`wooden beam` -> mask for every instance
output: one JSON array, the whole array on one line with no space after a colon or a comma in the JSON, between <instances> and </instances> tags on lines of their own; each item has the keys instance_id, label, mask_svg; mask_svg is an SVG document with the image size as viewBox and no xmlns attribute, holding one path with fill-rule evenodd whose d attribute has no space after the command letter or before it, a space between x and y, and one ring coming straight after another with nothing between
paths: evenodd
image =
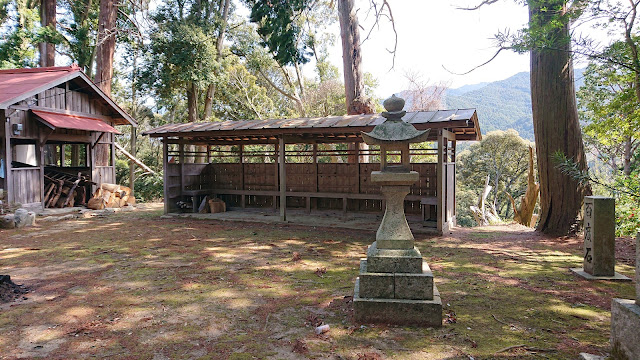
<instances>
[{"instance_id":1,"label":"wooden beam","mask_svg":"<svg viewBox=\"0 0 640 360\"><path fill-rule=\"evenodd\" d=\"M104 132L102 132L98 137L95 142L91 145L92 148L96 148L94 147L101 141L103 137L106 133Z\"/></svg>"},{"instance_id":2,"label":"wooden beam","mask_svg":"<svg viewBox=\"0 0 640 360\"><path fill-rule=\"evenodd\" d=\"M127 151L121 146L118 143L114 142L114 146L120 151L128 158L134 163L141 167L142 168L147 172L153 174L155 174L155 172L147 166L140 160L135 157Z\"/></svg>"},{"instance_id":3,"label":"wooden beam","mask_svg":"<svg viewBox=\"0 0 640 360\"><path fill-rule=\"evenodd\" d=\"M285 164L286 160L285 155L285 145L284 136L279 137L279 167L280 189L280 221L286 221L286 168Z\"/></svg>"}]
</instances>

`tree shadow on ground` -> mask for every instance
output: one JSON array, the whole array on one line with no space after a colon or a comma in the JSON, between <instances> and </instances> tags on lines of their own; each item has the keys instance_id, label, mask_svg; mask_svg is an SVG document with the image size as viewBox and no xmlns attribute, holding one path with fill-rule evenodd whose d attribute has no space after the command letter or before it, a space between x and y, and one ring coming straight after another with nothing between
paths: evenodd
<instances>
[{"instance_id":1,"label":"tree shadow on ground","mask_svg":"<svg viewBox=\"0 0 640 360\"><path fill-rule=\"evenodd\" d=\"M538 357L573 358L581 351L601 353L607 350L610 314L606 305L612 297L632 296L633 288L631 284L586 283L571 276L566 269L579 261L579 249L510 227L456 231L447 237L417 236L417 245L432 267L444 302L443 316L451 321L438 329L363 324L353 323L351 298L360 258L365 256L366 248L374 239L374 232L276 225L173 219L130 215L78 221L69 230L59 231L62 225L32 230L27 234L15 231L0 241L2 269L35 289L28 300L0 308L0 355L7 357L44 357L54 359L82 358L92 356L127 359L162 358L224 359L231 358L317 358L358 359L373 356L414 359L476 359L491 358L510 359ZM329 333L316 335L312 328L320 322L331 325Z\"/></svg>"}]
</instances>

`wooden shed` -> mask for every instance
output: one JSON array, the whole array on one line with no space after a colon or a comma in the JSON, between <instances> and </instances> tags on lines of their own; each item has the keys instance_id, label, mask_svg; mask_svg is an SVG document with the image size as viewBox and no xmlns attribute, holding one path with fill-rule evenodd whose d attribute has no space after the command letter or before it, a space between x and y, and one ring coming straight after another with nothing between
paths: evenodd
<instances>
[{"instance_id":1,"label":"wooden shed","mask_svg":"<svg viewBox=\"0 0 640 360\"><path fill-rule=\"evenodd\" d=\"M54 67L0 70L0 117L4 122L0 129L0 188L6 191L5 200L28 207L42 208L45 195L44 180L47 172L67 173L77 177L78 172L95 184L115 182L114 136L120 132L113 127L119 125L138 126L133 118L124 111L76 66Z\"/></svg>"},{"instance_id":2,"label":"wooden shed","mask_svg":"<svg viewBox=\"0 0 640 360\"><path fill-rule=\"evenodd\" d=\"M179 211L178 205L190 207L195 211L204 196L211 195L221 198L230 206L245 207L280 207L281 218L286 218L286 207L313 209L336 209L344 211L362 211L381 212L384 208L380 187L370 182L371 171L379 170L379 149L361 147L361 131L368 132L385 119L378 114L313 118L236 121L170 124L145 132L145 135L162 139L164 146L164 176L165 212ZM420 174L420 181L412 186L405 203L406 213L421 214L425 225L441 233L455 223L455 174L456 142L463 140L481 140L481 134L475 109L427 111L406 113L403 120L412 124L419 130L431 129L428 143L412 144L410 151L412 169Z\"/></svg>"}]
</instances>

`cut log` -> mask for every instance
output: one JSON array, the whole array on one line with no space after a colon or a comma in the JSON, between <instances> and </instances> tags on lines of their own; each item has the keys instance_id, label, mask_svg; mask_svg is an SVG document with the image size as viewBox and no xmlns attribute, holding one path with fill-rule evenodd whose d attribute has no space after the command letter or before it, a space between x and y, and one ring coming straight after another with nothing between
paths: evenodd
<instances>
[{"instance_id":1,"label":"cut log","mask_svg":"<svg viewBox=\"0 0 640 360\"><path fill-rule=\"evenodd\" d=\"M102 198L100 197L96 197L89 199L89 201L87 203L87 207L94 210L101 210L105 208L105 205Z\"/></svg>"},{"instance_id":2,"label":"cut log","mask_svg":"<svg viewBox=\"0 0 640 360\"><path fill-rule=\"evenodd\" d=\"M64 185L64 181L62 180L57 180L56 189L53 195L45 207L49 208L53 207L61 196L62 190Z\"/></svg>"},{"instance_id":3,"label":"cut log","mask_svg":"<svg viewBox=\"0 0 640 360\"><path fill-rule=\"evenodd\" d=\"M43 204L44 203L46 207L46 204L48 204L48 202L52 193L56 186L56 184L52 182L50 182L47 186L45 193Z\"/></svg>"},{"instance_id":4,"label":"cut log","mask_svg":"<svg viewBox=\"0 0 640 360\"><path fill-rule=\"evenodd\" d=\"M103 183L99 185L101 189L104 190L111 192L111 193L119 191L120 187L120 185L115 184Z\"/></svg>"},{"instance_id":5,"label":"cut log","mask_svg":"<svg viewBox=\"0 0 640 360\"><path fill-rule=\"evenodd\" d=\"M75 200L75 190L82 179L81 173L78 173L77 179L73 182L73 184L68 193L66 198L63 203L62 207L67 207L72 200Z\"/></svg>"}]
</instances>

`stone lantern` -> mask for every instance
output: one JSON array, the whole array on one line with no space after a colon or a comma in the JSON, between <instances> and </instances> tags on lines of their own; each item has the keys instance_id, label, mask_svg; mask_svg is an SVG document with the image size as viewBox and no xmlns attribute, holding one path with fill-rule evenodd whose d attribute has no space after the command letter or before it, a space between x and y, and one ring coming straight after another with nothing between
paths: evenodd
<instances>
[{"instance_id":1,"label":"stone lantern","mask_svg":"<svg viewBox=\"0 0 640 360\"><path fill-rule=\"evenodd\" d=\"M441 326L442 318L441 314L442 308L440 297L433 281L433 275L428 265L414 245L414 238L407 222L404 211L404 200L412 184L419 180L419 173L410 170L409 144L426 141L430 130L419 131L412 125L401 120L406 113L403 109L405 101L395 95L383 102L386 111L381 114L386 120L368 133L361 133L366 144L380 146L380 156L381 170L371 172L371 181L380 185L386 204L384 216L376 234L376 241L368 248L367 258L361 260L359 276L356 280L354 299L355 316L358 321L429 326ZM388 160L388 151L401 151L401 164L391 164Z\"/></svg>"}]
</instances>

